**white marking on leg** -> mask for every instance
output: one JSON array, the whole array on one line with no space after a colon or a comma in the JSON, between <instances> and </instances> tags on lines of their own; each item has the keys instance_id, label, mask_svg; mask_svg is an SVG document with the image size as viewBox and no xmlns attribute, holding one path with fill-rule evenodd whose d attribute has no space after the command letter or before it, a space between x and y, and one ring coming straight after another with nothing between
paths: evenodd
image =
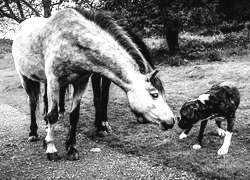
<instances>
[{"instance_id":1,"label":"white marking on leg","mask_svg":"<svg viewBox=\"0 0 250 180\"><path fill-rule=\"evenodd\" d=\"M47 144L47 148L46 153L53 153L57 152L57 149L55 148L54 141L54 134L55 124L48 124L47 132L47 136L45 137L45 141Z\"/></svg>"},{"instance_id":2,"label":"white marking on leg","mask_svg":"<svg viewBox=\"0 0 250 180\"><path fill-rule=\"evenodd\" d=\"M219 128L217 128L217 131L219 136L223 136L223 138L226 134L226 133L223 129Z\"/></svg>"},{"instance_id":3,"label":"white marking on leg","mask_svg":"<svg viewBox=\"0 0 250 180\"><path fill-rule=\"evenodd\" d=\"M201 145L197 144L195 144L194 146L193 144L193 149L197 149L195 150L201 149Z\"/></svg>"},{"instance_id":4,"label":"white marking on leg","mask_svg":"<svg viewBox=\"0 0 250 180\"><path fill-rule=\"evenodd\" d=\"M220 155L228 154L227 153L230 145L232 134L233 133L228 132L227 130L226 132L225 135L226 133L222 147L219 149L217 153Z\"/></svg>"},{"instance_id":5,"label":"white marking on leg","mask_svg":"<svg viewBox=\"0 0 250 180\"><path fill-rule=\"evenodd\" d=\"M182 132L179 137L179 140L181 140L185 138L187 138L187 134L186 134L183 132Z\"/></svg>"}]
</instances>

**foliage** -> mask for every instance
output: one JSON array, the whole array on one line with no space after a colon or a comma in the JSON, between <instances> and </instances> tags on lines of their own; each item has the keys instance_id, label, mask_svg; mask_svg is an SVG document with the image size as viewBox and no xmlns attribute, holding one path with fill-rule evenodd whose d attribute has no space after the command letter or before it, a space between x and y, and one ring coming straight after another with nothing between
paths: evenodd
<instances>
[{"instance_id":1,"label":"foliage","mask_svg":"<svg viewBox=\"0 0 250 180\"><path fill-rule=\"evenodd\" d=\"M211 25L219 24L219 17L216 13L218 6L218 2L216 1L209 2L206 0L201 1L201 3L198 3L194 0L189 1L177 0L150 0L146 1L132 0L119 0L121 1L113 0L103 0L103 7L105 10L118 11L125 17L126 21L130 27L136 28L146 34L164 35L166 31L166 28L170 25L173 20L178 19L182 26L181 29L192 30L196 30L204 27L209 29Z\"/></svg>"},{"instance_id":2,"label":"foliage","mask_svg":"<svg viewBox=\"0 0 250 180\"><path fill-rule=\"evenodd\" d=\"M221 59L220 55L218 51L213 51L209 53L208 56L208 61L211 62L218 61L222 61L222 57Z\"/></svg>"},{"instance_id":3,"label":"foliage","mask_svg":"<svg viewBox=\"0 0 250 180\"><path fill-rule=\"evenodd\" d=\"M238 1L232 0L219 0L219 11L222 19L226 21L232 21L245 22L250 20L250 1L248 0L236 0Z\"/></svg>"},{"instance_id":4,"label":"foliage","mask_svg":"<svg viewBox=\"0 0 250 180\"><path fill-rule=\"evenodd\" d=\"M11 51L11 49L12 41L8 39L0 39L0 55L3 54L10 53Z\"/></svg>"}]
</instances>

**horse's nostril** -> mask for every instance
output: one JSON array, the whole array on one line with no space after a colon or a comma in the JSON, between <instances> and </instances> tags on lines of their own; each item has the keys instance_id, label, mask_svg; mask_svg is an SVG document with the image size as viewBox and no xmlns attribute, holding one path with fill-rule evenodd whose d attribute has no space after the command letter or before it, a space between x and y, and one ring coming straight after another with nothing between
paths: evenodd
<instances>
[{"instance_id":1,"label":"horse's nostril","mask_svg":"<svg viewBox=\"0 0 250 180\"><path fill-rule=\"evenodd\" d=\"M166 130L173 128L174 124L174 119L172 119L172 123L168 123L164 121L165 122L161 122L161 126Z\"/></svg>"}]
</instances>

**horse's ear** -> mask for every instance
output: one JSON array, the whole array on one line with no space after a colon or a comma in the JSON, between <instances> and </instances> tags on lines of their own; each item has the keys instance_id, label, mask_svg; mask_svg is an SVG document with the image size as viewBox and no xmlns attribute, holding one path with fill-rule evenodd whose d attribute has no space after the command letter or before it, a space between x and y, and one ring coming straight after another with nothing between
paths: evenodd
<instances>
[{"instance_id":1,"label":"horse's ear","mask_svg":"<svg viewBox=\"0 0 250 180\"><path fill-rule=\"evenodd\" d=\"M146 75L147 77L147 81L151 82L149 81L153 78L154 78L159 71L160 70L155 69L157 70L155 70L151 72Z\"/></svg>"}]
</instances>

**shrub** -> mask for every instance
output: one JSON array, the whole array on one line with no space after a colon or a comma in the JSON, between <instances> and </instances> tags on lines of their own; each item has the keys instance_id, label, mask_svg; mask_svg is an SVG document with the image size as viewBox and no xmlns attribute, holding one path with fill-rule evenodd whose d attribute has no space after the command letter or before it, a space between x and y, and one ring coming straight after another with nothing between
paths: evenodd
<instances>
[{"instance_id":1,"label":"shrub","mask_svg":"<svg viewBox=\"0 0 250 180\"><path fill-rule=\"evenodd\" d=\"M208 56L208 62L222 61L222 59L218 51L213 51L209 53Z\"/></svg>"}]
</instances>

